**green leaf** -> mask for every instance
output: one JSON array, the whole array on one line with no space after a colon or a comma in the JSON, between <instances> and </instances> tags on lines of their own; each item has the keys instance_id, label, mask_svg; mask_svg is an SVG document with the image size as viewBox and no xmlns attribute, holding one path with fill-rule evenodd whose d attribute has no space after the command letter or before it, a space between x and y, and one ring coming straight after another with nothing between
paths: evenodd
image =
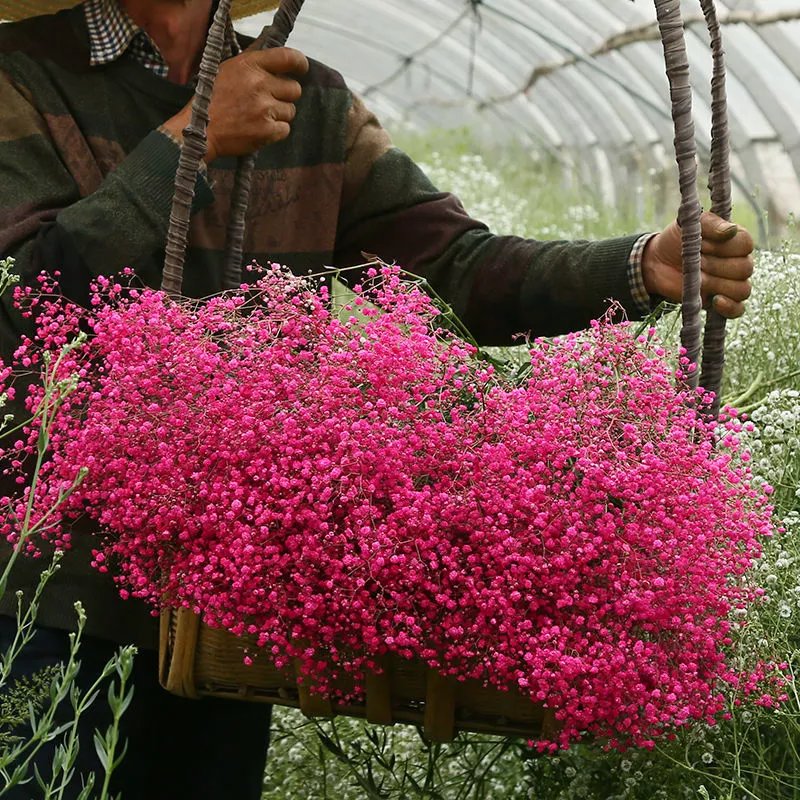
<instances>
[{"instance_id":1,"label":"green leaf","mask_svg":"<svg viewBox=\"0 0 800 800\"><path fill-rule=\"evenodd\" d=\"M109 764L108 759L108 744L105 737L100 734L99 731L95 731L94 738L95 749L103 769L107 772Z\"/></svg>"},{"instance_id":2,"label":"green leaf","mask_svg":"<svg viewBox=\"0 0 800 800\"><path fill-rule=\"evenodd\" d=\"M75 800L89 800L96 781L94 773L90 773L87 775L82 776L85 782L83 788Z\"/></svg>"},{"instance_id":3,"label":"green leaf","mask_svg":"<svg viewBox=\"0 0 800 800\"><path fill-rule=\"evenodd\" d=\"M328 736L319 730L316 733L322 745L338 758L341 760L346 760L346 755L342 749Z\"/></svg>"},{"instance_id":4,"label":"green leaf","mask_svg":"<svg viewBox=\"0 0 800 800\"><path fill-rule=\"evenodd\" d=\"M418 783L410 773L406 772L404 776L409 782L416 793L421 796L423 795L423 790L422 786Z\"/></svg>"}]
</instances>

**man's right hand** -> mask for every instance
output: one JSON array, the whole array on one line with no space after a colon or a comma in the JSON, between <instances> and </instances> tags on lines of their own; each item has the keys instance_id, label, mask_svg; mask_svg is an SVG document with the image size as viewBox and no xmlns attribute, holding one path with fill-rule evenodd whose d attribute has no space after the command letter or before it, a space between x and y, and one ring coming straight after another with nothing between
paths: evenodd
<instances>
[{"instance_id":1,"label":"man's right hand","mask_svg":"<svg viewBox=\"0 0 800 800\"><path fill-rule=\"evenodd\" d=\"M293 76L303 76L309 69L308 59L300 52L290 48L276 48L265 50L248 50L222 63L215 83L210 106L207 134L208 149L204 159L208 164L219 157L249 155L264 146L287 138L296 112L295 104L300 98L302 91L300 84ZM163 128L178 141L182 141L183 133L191 118L191 101L177 114L164 123Z\"/></svg>"}]
</instances>

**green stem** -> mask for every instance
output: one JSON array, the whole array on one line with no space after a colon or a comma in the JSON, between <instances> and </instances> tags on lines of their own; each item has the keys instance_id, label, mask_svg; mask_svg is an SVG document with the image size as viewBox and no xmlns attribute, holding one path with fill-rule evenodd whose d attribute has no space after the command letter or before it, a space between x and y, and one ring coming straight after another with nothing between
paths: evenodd
<instances>
[{"instance_id":1,"label":"green stem","mask_svg":"<svg viewBox=\"0 0 800 800\"><path fill-rule=\"evenodd\" d=\"M754 380L746 390L740 396L730 399L724 400L724 404L735 408L739 408L744 403L751 398L762 388L763 382L763 373L759 372Z\"/></svg>"}]
</instances>

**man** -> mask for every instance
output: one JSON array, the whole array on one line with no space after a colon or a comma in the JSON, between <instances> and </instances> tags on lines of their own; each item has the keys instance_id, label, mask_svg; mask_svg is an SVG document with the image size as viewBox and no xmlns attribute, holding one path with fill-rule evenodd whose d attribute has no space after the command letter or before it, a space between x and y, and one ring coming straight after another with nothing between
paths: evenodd
<instances>
[{"instance_id":1,"label":"man","mask_svg":"<svg viewBox=\"0 0 800 800\"><path fill-rule=\"evenodd\" d=\"M205 171L197 179L183 293L199 298L220 290L226 225L236 156L258 152L248 217L245 260L284 262L297 271L358 264L365 250L425 275L482 342L502 344L521 331L545 336L581 327L602 313L609 297L619 300L632 317L647 312L654 297L681 298L680 235L674 224L658 235L639 235L599 242L538 242L494 235L468 216L454 196L438 192L404 154L393 148L385 131L335 72L291 49L240 53L249 41L230 34L212 102ZM91 0L52 16L33 17L71 4L57 0L0 0L0 18L23 20L0 28L0 257L13 256L24 281L43 269L60 270L64 293L78 300L86 297L89 278L131 265L145 283L158 287L174 176L197 68L214 0ZM83 665L87 680L120 642L139 644L134 701L125 718L129 750L114 787L126 799L259 798L270 718L266 707L180 700L160 693L156 685L155 624L145 608L119 601L111 581L88 568L89 537L83 536L67 556L42 605L34 654L21 669L35 669L63 658L67 631L74 625L73 600L81 599L89 615ZM752 240L747 232L708 214L704 216L703 296L727 317L740 316L750 292ZM12 352L23 324L5 298L0 341L5 359ZM98 716L89 720L79 769L96 769L90 729L107 724ZM29 592L36 578L36 565L22 564L17 583ZM14 621L6 619L0 631L1 644L11 635ZM14 611L11 591L0 608L6 616ZM276 5L266 1L247 5L249 13Z\"/></svg>"}]
</instances>

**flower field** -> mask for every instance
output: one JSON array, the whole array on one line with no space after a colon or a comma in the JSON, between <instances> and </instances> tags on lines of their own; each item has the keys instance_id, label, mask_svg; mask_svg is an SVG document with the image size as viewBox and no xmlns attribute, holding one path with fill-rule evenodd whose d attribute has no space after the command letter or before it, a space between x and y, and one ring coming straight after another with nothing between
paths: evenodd
<instances>
[{"instance_id":1,"label":"flower field","mask_svg":"<svg viewBox=\"0 0 800 800\"><path fill-rule=\"evenodd\" d=\"M777 709L741 704L741 697L730 687L724 699L730 718L712 726L701 722L650 749L607 750L600 742L580 743L554 756L541 756L523 743L467 734L449 746L426 743L414 728L376 728L351 720L317 723L285 709L275 709L272 742L263 799L335 798L344 800L417 798L525 800L696 798L715 800L797 800L800 796L800 688L789 683L788 700ZM729 325L724 399L747 413L752 423L742 433L757 487L761 482L774 486L775 523L783 530L767 541L754 569L753 583L767 588L761 600L732 617L732 636L738 653L747 661L786 662L791 676L800 669L800 421L800 261L790 246L774 243L757 257L755 293L744 319ZM487 222L497 232L553 238L595 237L656 229L668 220L655 219L645 199L619 214L562 187L553 188L547 170L520 169L512 156L487 162L444 137L436 154L431 154L427 144L412 140L403 142L440 187L455 190L471 213ZM656 325L665 342L674 341L679 325L676 314L666 313Z\"/></svg>"}]
</instances>

